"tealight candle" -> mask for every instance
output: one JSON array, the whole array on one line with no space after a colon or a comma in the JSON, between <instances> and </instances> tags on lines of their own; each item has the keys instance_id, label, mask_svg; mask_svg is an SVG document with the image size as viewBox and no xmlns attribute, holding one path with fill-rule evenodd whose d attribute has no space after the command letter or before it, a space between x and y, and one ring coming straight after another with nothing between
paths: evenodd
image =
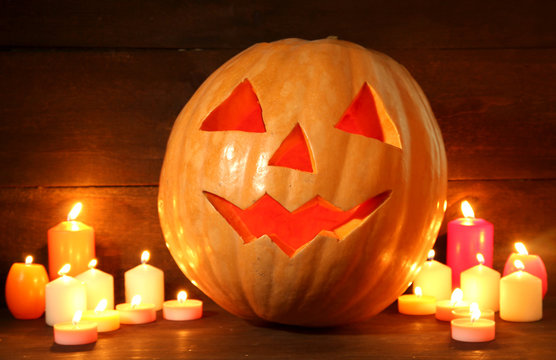
<instances>
[{"instance_id":1,"label":"tealight candle","mask_svg":"<svg viewBox=\"0 0 556 360\"><path fill-rule=\"evenodd\" d=\"M451 267L452 271L452 284L455 288L460 286L460 273L465 270L475 265L476 253L482 253L485 259L485 265L492 268L493 252L493 225L489 222L483 219L475 218L473 210L470 204L465 200L461 205L461 207L464 217L449 222L447 232L447 265Z\"/></svg>"},{"instance_id":2,"label":"tealight candle","mask_svg":"<svg viewBox=\"0 0 556 360\"><path fill-rule=\"evenodd\" d=\"M500 284L500 317L504 320L518 322L530 322L542 319L542 283L541 279L524 271L524 264L519 260L515 260L514 266L519 270L502 278Z\"/></svg>"},{"instance_id":3,"label":"tealight candle","mask_svg":"<svg viewBox=\"0 0 556 360\"><path fill-rule=\"evenodd\" d=\"M488 267L483 265L485 260L482 254L478 252L477 257L479 264L462 272L461 275L461 287L463 291L465 300L471 302L477 302L481 308L490 309L497 312L499 309L499 295L500 273Z\"/></svg>"},{"instance_id":4,"label":"tealight candle","mask_svg":"<svg viewBox=\"0 0 556 360\"><path fill-rule=\"evenodd\" d=\"M110 309L114 309L114 281L113 276L95 268L97 261L96 259L92 259L88 264L89 270L85 271L74 278L81 281L85 284L87 293L87 299L88 309L93 309L101 300L105 299L106 303L107 303L106 308Z\"/></svg>"},{"instance_id":5,"label":"tealight candle","mask_svg":"<svg viewBox=\"0 0 556 360\"><path fill-rule=\"evenodd\" d=\"M61 277L52 281L45 286L45 318L46 324L51 326L58 323L70 321L77 310L83 311L86 310L87 306L86 290L84 284L74 278L66 275L70 270L70 264L65 264L58 273Z\"/></svg>"},{"instance_id":6,"label":"tealight candle","mask_svg":"<svg viewBox=\"0 0 556 360\"><path fill-rule=\"evenodd\" d=\"M97 326L96 322L90 322L86 321L80 322L81 315L81 311L76 311L71 322L58 323L54 325L54 342L61 345L81 345L96 342L98 337Z\"/></svg>"},{"instance_id":7,"label":"tealight candle","mask_svg":"<svg viewBox=\"0 0 556 360\"><path fill-rule=\"evenodd\" d=\"M505 264L503 275L505 276L513 272L517 271L514 265L515 260L519 260L523 263L525 268L524 271L525 271L541 279L542 283L543 298L546 294L547 290L547 273L545 265L540 256L536 255L530 255L527 250L524 244L520 242L514 243L517 253L512 253L508 258Z\"/></svg>"},{"instance_id":8,"label":"tealight candle","mask_svg":"<svg viewBox=\"0 0 556 360\"><path fill-rule=\"evenodd\" d=\"M97 328L98 332L107 332L116 330L120 328L120 311L111 309L106 310L107 304L107 299L102 299L98 304L94 310L88 310L83 313L83 320L88 320L97 323Z\"/></svg>"},{"instance_id":9,"label":"tealight candle","mask_svg":"<svg viewBox=\"0 0 556 360\"><path fill-rule=\"evenodd\" d=\"M434 296L438 301L443 300L450 299L450 295L452 290L452 271L449 267L435 260L434 261L435 252L431 249L429 252L427 260L420 269L417 276L413 282L413 285L421 288L424 295Z\"/></svg>"},{"instance_id":10,"label":"tealight candle","mask_svg":"<svg viewBox=\"0 0 556 360\"><path fill-rule=\"evenodd\" d=\"M451 321L454 317L452 311L457 309L468 308L470 303L463 301L463 293L461 289L457 288L453 292L451 296L451 300L443 300L436 303L436 311L435 315L436 319L443 321Z\"/></svg>"},{"instance_id":11,"label":"tealight candle","mask_svg":"<svg viewBox=\"0 0 556 360\"><path fill-rule=\"evenodd\" d=\"M44 267L39 264L33 264L33 257L29 255L26 258L25 263L14 263L10 269L6 281L5 292L6 302L9 310L16 319L35 319L41 317L45 310L45 286L48 282L48 276Z\"/></svg>"},{"instance_id":12,"label":"tealight candle","mask_svg":"<svg viewBox=\"0 0 556 360\"><path fill-rule=\"evenodd\" d=\"M408 315L426 315L435 314L436 310L436 300L433 296L423 295L420 287L414 287L414 294L401 295L398 299L398 309L400 313Z\"/></svg>"},{"instance_id":13,"label":"tealight candle","mask_svg":"<svg viewBox=\"0 0 556 360\"><path fill-rule=\"evenodd\" d=\"M160 310L164 301L164 274L162 270L148 264L147 263L150 257L149 251L143 251L141 258L141 264L125 272L125 294L126 302L130 303L133 296L140 295L143 302L151 303L155 305L156 310Z\"/></svg>"},{"instance_id":14,"label":"tealight candle","mask_svg":"<svg viewBox=\"0 0 556 360\"><path fill-rule=\"evenodd\" d=\"M48 230L49 275L51 280L58 278L57 272L64 264L69 263L71 266L71 272L67 275L76 275L81 273L87 269L88 261L95 257L95 250L94 229L86 224L75 220L82 208L82 204L77 202L68 215L67 221L63 221Z\"/></svg>"},{"instance_id":15,"label":"tealight candle","mask_svg":"<svg viewBox=\"0 0 556 360\"><path fill-rule=\"evenodd\" d=\"M480 310L475 309L470 318L459 318L451 321L451 337L455 340L465 342L484 342L494 340L495 336L495 321L487 319L480 319Z\"/></svg>"},{"instance_id":16,"label":"tealight candle","mask_svg":"<svg viewBox=\"0 0 556 360\"><path fill-rule=\"evenodd\" d=\"M193 299L187 299L187 293L184 291L180 291L178 294L177 300L164 301L163 306L163 317L168 320L180 321L197 319L202 317L203 305L202 301Z\"/></svg>"},{"instance_id":17,"label":"tealight candle","mask_svg":"<svg viewBox=\"0 0 556 360\"><path fill-rule=\"evenodd\" d=\"M142 324L152 322L156 320L156 312L154 304L141 303L141 295L135 295L132 299L131 303L127 303L119 304L116 307L120 314L120 324Z\"/></svg>"},{"instance_id":18,"label":"tealight candle","mask_svg":"<svg viewBox=\"0 0 556 360\"><path fill-rule=\"evenodd\" d=\"M478 308L481 314L481 318L486 319L493 320L495 319L494 315L494 311L490 309L479 309L479 307L478 303L474 302L473 301L468 308L464 308L456 309L452 311L453 317L454 319L463 318L470 318L474 310Z\"/></svg>"}]
</instances>

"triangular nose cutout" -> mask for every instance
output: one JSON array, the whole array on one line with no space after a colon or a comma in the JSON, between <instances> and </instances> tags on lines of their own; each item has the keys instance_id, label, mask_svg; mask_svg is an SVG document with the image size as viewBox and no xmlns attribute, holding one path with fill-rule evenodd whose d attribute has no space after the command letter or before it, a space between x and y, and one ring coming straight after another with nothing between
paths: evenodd
<instances>
[{"instance_id":1,"label":"triangular nose cutout","mask_svg":"<svg viewBox=\"0 0 556 360\"><path fill-rule=\"evenodd\" d=\"M284 140L269 161L268 165L275 166L287 167L289 168L307 172L314 172L312 152L308 144L305 134L298 123Z\"/></svg>"}]
</instances>

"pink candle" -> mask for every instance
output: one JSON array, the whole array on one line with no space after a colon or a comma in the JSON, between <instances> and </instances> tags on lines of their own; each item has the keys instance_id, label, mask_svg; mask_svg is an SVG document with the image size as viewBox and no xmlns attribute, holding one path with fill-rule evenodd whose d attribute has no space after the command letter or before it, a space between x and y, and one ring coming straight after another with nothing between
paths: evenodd
<instances>
[{"instance_id":1,"label":"pink candle","mask_svg":"<svg viewBox=\"0 0 556 360\"><path fill-rule=\"evenodd\" d=\"M547 291L547 273L545 265L539 255L529 255L524 243L518 242L514 245L518 253L512 253L508 258L505 264L503 275L503 277L520 270L514 266L515 260L521 260L524 266L523 270L541 279L542 283L542 291L543 299Z\"/></svg>"},{"instance_id":2,"label":"pink candle","mask_svg":"<svg viewBox=\"0 0 556 360\"><path fill-rule=\"evenodd\" d=\"M97 341L98 335L96 322L80 322L81 315L81 311L77 311L74 316L72 321L55 324L53 329L54 333L54 342L61 345L79 345L92 343Z\"/></svg>"},{"instance_id":3,"label":"pink candle","mask_svg":"<svg viewBox=\"0 0 556 360\"><path fill-rule=\"evenodd\" d=\"M135 295L130 303L117 304L116 309L120 314L120 324L141 324L148 323L152 322L156 320L156 314L155 305L151 304L141 303L141 295Z\"/></svg>"},{"instance_id":4,"label":"pink candle","mask_svg":"<svg viewBox=\"0 0 556 360\"><path fill-rule=\"evenodd\" d=\"M451 337L455 340L465 342L484 342L494 340L495 336L495 321L480 318L480 312L477 308L470 318L459 318L451 321Z\"/></svg>"},{"instance_id":5,"label":"pink candle","mask_svg":"<svg viewBox=\"0 0 556 360\"><path fill-rule=\"evenodd\" d=\"M180 321L197 319L202 317L202 308L203 304L201 300L187 299L187 293L184 291L180 291L178 294L177 300L173 300L167 301L163 303L163 317L168 320Z\"/></svg>"},{"instance_id":6,"label":"pink candle","mask_svg":"<svg viewBox=\"0 0 556 360\"><path fill-rule=\"evenodd\" d=\"M461 206L464 217L448 222L447 245L447 265L452 268L452 286L456 287L460 287L460 273L476 264L476 253L482 253L485 260L484 265L492 268L493 252L493 225L489 222L483 219L475 218L473 210L467 201L463 201Z\"/></svg>"}]
</instances>

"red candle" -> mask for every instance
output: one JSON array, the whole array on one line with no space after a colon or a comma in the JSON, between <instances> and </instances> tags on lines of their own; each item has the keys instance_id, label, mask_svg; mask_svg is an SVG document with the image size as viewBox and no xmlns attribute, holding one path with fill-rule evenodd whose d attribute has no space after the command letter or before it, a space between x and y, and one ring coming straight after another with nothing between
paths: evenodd
<instances>
[{"instance_id":1,"label":"red candle","mask_svg":"<svg viewBox=\"0 0 556 360\"><path fill-rule=\"evenodd\" d=\"M515 260L521 260L524 266L523 270L541 279L542 283L542 294L544 298L547 291L547 273L545 265L539 255L529 255L524 243L518 242L514 245L518 253L512 253L508 258L505 264L503 275L504 276L520 270L514 266Z\"/></svg>"},{"instance_id":2,"label":"red candle","mask_svg":"<svg viewBox=\"0 0 556 360\"><path fill-rule=\"evenodd\" d=\"M464 201L461 206L464 218L459 218L448 223L447 245L447 265L452 268L452 287L460 287L460 273L465 270L476 265L476 253L482 253L485 260L484 265L492 268L493 254L493 225L489 222L483 219L475 218L473 210L468 202Z\"/></svg>"},{"instance_id":3,"label":"red candle","mask_svg":"<svg viewBox=\"0 0 556 360\"><path fill-rule=\"evenodd\" d=\"M45 310L45 287L48 282L48 277L45 268L39 264L33 264L33 256L27 256L25 263L15 263L11 266L6 281L5 295L8 308L14 317L18 319L35 319L41 317Z\"/></svg>"}]
</instances>

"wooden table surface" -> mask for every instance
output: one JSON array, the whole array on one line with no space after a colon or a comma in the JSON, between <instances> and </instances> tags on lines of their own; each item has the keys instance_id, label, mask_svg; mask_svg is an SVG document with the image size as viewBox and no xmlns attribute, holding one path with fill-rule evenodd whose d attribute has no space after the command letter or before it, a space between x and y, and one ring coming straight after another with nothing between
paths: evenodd
<instances>
[{"instance_id":1,"label":"wooden table surface","mask_svg":"<svg viewBox=\"0 0 556 360\"><path fill-rule=\"evenodd\" d=\"M264 324L254 324L232 316L211 302L205 302L204 319L186 322L173 322L162 319L160 311L156 322L142 325L124 325L117 331L99 334L97 343L80 346L61 346L53 343L52 328L45 325L44 318L24 321L14 319L5 308L0 310L0 359L124 359L358 359L362 358L397 359L554 359L556 355L556 297L544 300L544 319L533 323L511 323L496 319L496 340L486 343L463 343L450 340L450 324L438 321L432 316L409 316L398 314L394 304L369 321L345 327L326 329L313 329Z\"/></svg>"}]
</instances>

